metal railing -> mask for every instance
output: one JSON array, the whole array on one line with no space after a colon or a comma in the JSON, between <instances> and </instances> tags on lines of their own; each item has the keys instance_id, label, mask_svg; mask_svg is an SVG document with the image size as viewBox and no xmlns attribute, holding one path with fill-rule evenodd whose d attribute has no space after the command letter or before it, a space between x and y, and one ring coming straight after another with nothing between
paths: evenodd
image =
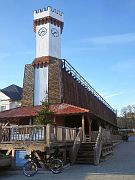
<instances>
[{"instance_id":1,"label":"metal railing","mask_svg":"<svg viewBox=\"0 0 135 180\"><path fill-rule=\"evenodd\" d=\"M66 70L66 72L67 72L79 83L85 88L93 95L99 99L97 100L99 100L112 111L116 114L116 110L113 109L103 98L100 94L96 92L96 91L83 77L71 66L67 60L63 59L61 59L62 63L62 69Z\"/></svg>"}]
</instances>

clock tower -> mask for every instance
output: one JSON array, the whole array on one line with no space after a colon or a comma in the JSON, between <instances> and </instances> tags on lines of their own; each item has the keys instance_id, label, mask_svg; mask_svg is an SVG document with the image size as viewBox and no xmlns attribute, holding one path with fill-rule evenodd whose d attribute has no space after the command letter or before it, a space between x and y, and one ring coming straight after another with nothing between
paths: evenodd
<instances>
[{"instance_id":1,"label":"clock tower","mask_svg":"<svg viewBox=\"0 0 135 180\"><path fill-rule=\"evenodd\" d=\"M63 13L51 7L46 7L48 8L45 8L34 11L34 31L36 35L36 57L34 61L33 60L34 72L34 105L40 105L43 100L48 98L48 90L49 92L48 83L49 66L50 62L51 62L61 58L61 35L63 28L64 23L63 20Z\"/></svg>"}]
</instances>

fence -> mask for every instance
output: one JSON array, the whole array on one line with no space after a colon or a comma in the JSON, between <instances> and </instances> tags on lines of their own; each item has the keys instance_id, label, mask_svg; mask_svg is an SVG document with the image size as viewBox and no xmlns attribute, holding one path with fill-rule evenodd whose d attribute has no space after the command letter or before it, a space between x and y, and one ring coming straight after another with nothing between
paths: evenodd
<instances>
[{"instance_id":1,"label":"fence","mask_svg":"<svg viewBox=\"0 0 135 180\"><path fill-rule=\"evenodd\" d=\"M71 128L59 126L48 125L44 126L40 125L26 125L22 126L5 126L1 127L0 132L0 142L3 143L7 143L5 142L11 143L17 141L37 141L41 141L47 144L60 142L58 143L67 142L72 142L75 140L77 132L77 129L75 128Z\"/></svg>"}]
</instances>

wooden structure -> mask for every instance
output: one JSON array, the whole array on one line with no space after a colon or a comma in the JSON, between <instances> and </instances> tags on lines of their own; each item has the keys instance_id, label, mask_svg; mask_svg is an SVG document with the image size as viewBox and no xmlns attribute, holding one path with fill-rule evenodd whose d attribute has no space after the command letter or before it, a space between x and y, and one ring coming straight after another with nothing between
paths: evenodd
<instances>
[{"instance_id":1,"label":"wooden structure","mask_svg":"<svg viewBox=\"0 0 135 180\"><path fill-rule=\"evenodd\" d=\"M90 110L92 119L101 119L102 123L105 121L113 125L116 125L116 113L115 111L103 98L84 78L71 66L67 60L63 59L61 61L61 74L63 86L62 93L63 91L63 101L69 104L71 104L88 109Z\"/></svg>"},{"instance_id":2,"label":"wooden structure","mask_svg":"<svg viewBox=\"0 0 135 180\"><path fill-rule=\"evenodd\" d=\"M0 113L0 120L3 125L0 128L0 150L12 155L12 167L15 167L15 161L16 151L21 150L25 150L30 153L31 151L44 152L47 156L54 151L54 147L58 146L63 155L63 159L67 162L76 163L89 163L98 164L100 160L101 156L104 156L112 152L113 145L112 142L112 138L116 138L117 134L112 136L113 132L111 129L103 129L100 125L98 129L93 131L91 127L92 123L91 118L91 114L90 110L67 104L64 103L62 104L51 105L49 108L54 111L54 121L55 125L39 126L33 125L35 116L37 112L40 108L40 106L36 106L22 107L15 109L13 109ZM6 123L8 122L13 125L8 126L4 126L4 123Z\"/></svg>"},{"instance_id":3,"label":"wooden structure","mask_svg":"<svg viewBox=\"0 0 135 180\"><path fill-rule=\"evenodd\" d=\"M64 159L66 163L67 159L69 161L73 164L74 163L91 163L96 165L99 164L100 158L110 153L112 153L113 149L112 138L114 138L114 135L112 136L109 131L105 130L100 127L99 132L92 132L92 137L91 142L87 142L87 140L83 138L82 128L76 129L78 128L71 128L53 125L49 125L43 126L32 125L14 126L1 126L0 131L0 149L1 151L5 151L7 155L11 154L12 156L12 166L14 169L15 165L15 159L16 151L19 150L25 150L30 153L31 151L44 152L48 155L53 152L55 147L58 146L63 155L63 159ZM115 134L115 138L116 140L116 136ZM117 138L119 139L118 135Z\"/></svg>"},{"instance_id":4,"label":"wooden structure","mask_svg":"<svg viewBox=\"0 0 135 180\"><path fill-rule=\"evenodd\" d=\"M3 112L0 113L0 122L2 125L0 131L0 150L12 155L14 158L16 150L23 149L29 152L33 150L47 153L47 155L52 152L55 146L59 146L63 154L63 158L68 157L72 163L91 163L98 164L101 156L103 156L112 151L112 135L117 131L116 114L114 110L91 86L69 63L66 59L60 59L60 35L55 38L49 38L54 35L53 31L56 27L58 32L57 35L61 34L63 26L63 14L49 7L48 8L36 11L34 11L34 28L36 35L37 49L35 58L32 64L26 65L25 68L23 86L22 107ZM34 119L40 107L41 102L45 97L51 105L49 108L54 111L54 122L55 126L34 126ZM46 35L48 38L41 38L40 30L44 27L46 30ZM16 126L2 126L7 123L11 124ZM49 13L50 17L45 13Z\"/></svg>"},{"instance_id":5,"label":"wooden structure","mask_svg":"<svg viewBox=\"0 0 135 180\"><path fill-rule=\"evenodd\" d=\"M47 156L48 155L54 151L54 147L59 147L65 161L66 163L67 158L71 158L70 157L71 150L78 133L78 129L51 125L47 124L49 125L43 126L32 125L14 126L2 126L0 130L0 150L6 152L7 155L11 154L12 158L12 166L14 169L15 165L15 161L16 151L21 150L25 150L29 153L34 150L35 151L45 152ZM66 159L66 156L67 152L68 154Z\"/></svg>"},{"instance_id":6,"label":"wooden structure","mask_svg":"<svg viewBox=\"0 0 135 180\"><path fill-rule=\"evenodd\" d=\"M1 141L0 145L0 149L4 150L15 149L26 149L28 152L34 150L39 150L43 152L45 151L47 147L59 146L61 145L73 143L75 139L77 133L77 129L76 128L72 128L57 126L49 125L49 124L45 126L33 125L13 126L3 126L0 131L0 137Z\"/></svg>"},{"instance_id":7,"label":"wooden structure","mask_svg":"<svg viewBox=\"0 0 135 180\"><path fill-rule=\"evenodd\" d=\"M115 111L97 92L69 63L67 60L55 58L47 62L48 68L48 77L49 81L48 86L49 90L48 91L48 100L50 104L60 104L64 103L68 104L87 109L90 111L90 120L94 122L98 123L98 129L100 125L105 128L110 127L108 128L117 129L116 113ZM34 77L34 68L32 68L32 65L27 65L25 69L24 86L23 90L23 94L22 105L25 106L32 106L33 104L33 93L34 81L32 77ZM40 64L36 65L36 66L40 67Z\"/></svg>"}]
</instances>

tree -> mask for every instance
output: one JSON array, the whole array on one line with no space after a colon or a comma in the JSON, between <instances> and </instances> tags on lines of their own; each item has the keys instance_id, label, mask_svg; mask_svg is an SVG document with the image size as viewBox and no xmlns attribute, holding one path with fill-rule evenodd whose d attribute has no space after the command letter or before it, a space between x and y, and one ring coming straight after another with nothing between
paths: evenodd
<instances>
[{"instance_id":1,"label":"tree","mask_svg":"<svg viewBox=\"0 0 135 180\"><path fill-rule=\"evenodd\" d=\"M132 128L130 129L135 128L135 105L128 105L127 107L123 107L121 110L121 116L117 118L118 126L122 128Z\"/></svg>"},{"instance_id":2,"label":"tree","mask_svg":"<svg viewBox=\"0 0 135 180\"><path fill-rule=\"evenodd\" d=\"M49 103L46 101L42 101L41 109L38 111L37 112L36 120L36 124L41 125L42 124L43 125L52 124L53 123L53 119L54 111L50 110L49 107Z\"/></svg>"}]
</instances>

